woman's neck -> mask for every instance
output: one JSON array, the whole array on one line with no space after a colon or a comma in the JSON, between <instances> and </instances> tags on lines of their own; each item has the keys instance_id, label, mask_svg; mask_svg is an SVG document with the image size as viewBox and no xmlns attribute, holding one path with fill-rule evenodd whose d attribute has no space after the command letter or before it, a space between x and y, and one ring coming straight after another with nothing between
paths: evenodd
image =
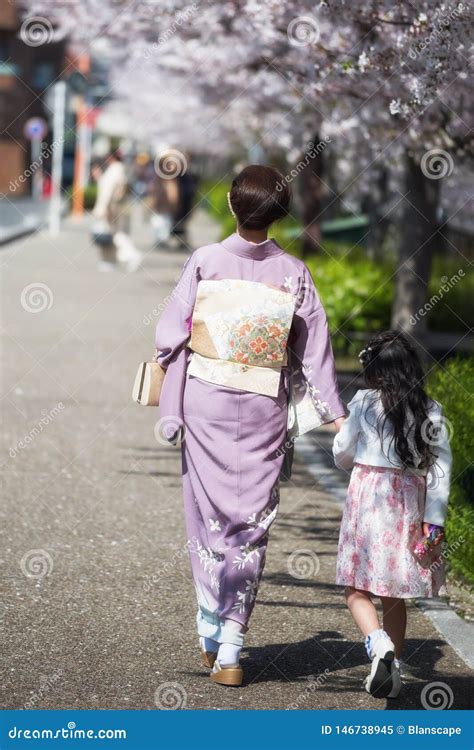
<instances>
[{"instance_id":1,"label":"woman's neck","mask_svg":"<svg viewBox=\"0 0 474 750\"><path fill-rule=\"evenodd\" d=\"M256 230L248 229L237 226L237 234L245 240L252 243L256 244L260 244L268 239L268 229Z\"/></svg>"}]
</instances>

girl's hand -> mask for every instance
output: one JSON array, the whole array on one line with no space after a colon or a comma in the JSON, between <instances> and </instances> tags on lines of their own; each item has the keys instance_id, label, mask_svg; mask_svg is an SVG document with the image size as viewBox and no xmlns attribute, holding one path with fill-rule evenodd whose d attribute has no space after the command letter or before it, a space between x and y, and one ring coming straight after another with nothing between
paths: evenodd
<instances>
[{"instance_id":1,"label":"girl's hand","mask_svg":"<svg viewBox=\"0 0 474 750\"><path fill-rule=\"evenodd\" d=\"M335 420L334 420L332 424L334 425L336 433L337 432L339 432L346 418L347 417L340 417Z\"/></svg>"},{"instance_id":2,"label":"girl's hand","mask_svg":"<svg viewBox=\"0 0 474 750\"><path fill-rule=\"evenodd\" d=\"M430 526L431 524L424 522L422 525L423 535L427 538L430 534ZM441 534L437 537L433 543L433 546L436 546L443 540L444 536L444 529L443 527L439 527L441 530Z\"/></svg>"}]
</instances>

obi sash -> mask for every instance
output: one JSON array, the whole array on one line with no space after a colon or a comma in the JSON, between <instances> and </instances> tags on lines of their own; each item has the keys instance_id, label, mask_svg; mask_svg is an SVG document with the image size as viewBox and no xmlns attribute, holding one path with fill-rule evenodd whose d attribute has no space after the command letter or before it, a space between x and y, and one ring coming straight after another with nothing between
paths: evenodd
<instances>
[{"instance_id":1,"label":"obi sash","mask_svg":"<svg viewBox=\"0 0 474 750\"><path fill-rule=\"evenodd\" d=\"M193 351L188 367L188 374L209 382L251 392L274 397L278 395L282 367L287 364L287 344L296 302L294 295L260 282L224 279L220 280L203 280L199 282L192 319L191 337L188 346Z\"/></svg>"}]
</instances>

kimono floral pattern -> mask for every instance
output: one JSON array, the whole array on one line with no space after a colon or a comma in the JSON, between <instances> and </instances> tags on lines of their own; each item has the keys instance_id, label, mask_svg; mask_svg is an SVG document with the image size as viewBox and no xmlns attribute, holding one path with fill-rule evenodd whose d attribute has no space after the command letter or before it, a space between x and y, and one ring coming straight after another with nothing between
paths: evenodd
<instances>
[{"instance_id":1,"label":"kimono floral pattern","mask_svg":"<svg viewBox=\"0 0 474 750\"><path fill-rule=\"evenodd\" d=\"M245 587L244 591L237 591L237 598L232 607L233 611L239 614L244 614L254 602L256 598L259 583L258 579L254 580L245 579Z\"/></svg>"},{"instance_id":2,"label":"kimono floral pattern","mask_svg":"<svg viewBox=\"0 0 474 750\"><path fill-rule=\"evenodd\" d=\"M303 362L302 365L302 369L304 376L304 382L303 384L307 391L316 410L322 421L325 421L332 418L331 410L329 404L320 398L321 391L312 382L313 366L310 364Z\"/></svg>"},{"instance_id":3,"label":"kimono floral pattern","mask_svg":"<svg viewBox=\"0 0 474 750\"><path fill-rule=\"evenodd\" d=\"M281 362L285 352L287 341L288 329L283 326L277 318L271 318L261 315L256 318L250 317L244 318L242 325L237 327L234 334L229 340L230 354L231 359L244 364L262 365Z\"/></svg>"},{"instance_id":4,"label":"kimono floral pattern","mask_svg":"<svg viewBox=\"0 0 474 750\"><path fill-rule=\"evenodd\" d=\"M235 556L233 563L234 567L238 568L240 570L244 569L248 565L253 563L260 558L260 551L257 545L253 545L249 543L244 544L240 546L240 553Z\"/></svg>"},{"instance_id":5,"label":"kimono floral pattern","mask_svg":"<svg viewBox=\"0 0 474 750\"><path fill-rule=\"evenodd\" d=\"M247 520L248 531L259 528L265 530L269 528L275 519L278 511L279 501L280 497L278 484L273 487L271 493L270 504L259 513L255 512L250 515Z\"/></svg>"},{"instance_id":6,"label":"kimono floral pattern","mask_svg":"<svg viewBox=\"0 0 474 750\"><path fill-rule=\"evenodd\" d=\"M444 570L442 556L428 569L422 568L412 553L415 543L421 539L426 487L425 477L398 470L356 464L352 472L340 531L336 581L338 585L351 586L377 595L398 598L434 597L438 595L444 584Z\"/></svg>"},{"instance_id":7,"label":"kimono floral pattern","mask_svg":"<svg viewBox=\"0 0 474 750\"><path fill-rule=\"evenodd\" d=\"M210 588L217 594L219 593L219 581L215 573L215 569L218 563L222 558L222 556L208 547L204 547L200 542L196 540L194 546L190 546L190 554L196 554L205 573L207 573L209 577Z\"/></svg>"},{"instance_id":8,"label":"kimono floral pattern","mask_svg":"<svg viewBox=\"0 0 474 750\"><path fill-rule=\"evenodd\" d=\"M208 321L208 327L212 333L212 337L221 358L232 361L255 366L262 366L282 363L286 349L289 327L278 313L272 315L268 313L255 316L251 310L243 310L238 313L239 321L230 321L225 319Z\"/></svg>"}]
</instances>

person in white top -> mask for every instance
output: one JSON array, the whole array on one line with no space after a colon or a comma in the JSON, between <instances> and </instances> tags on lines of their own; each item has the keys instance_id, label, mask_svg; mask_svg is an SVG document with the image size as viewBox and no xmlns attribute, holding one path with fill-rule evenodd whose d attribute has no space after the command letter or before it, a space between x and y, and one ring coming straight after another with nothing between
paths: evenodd
<instances>
[{"instance_id":1,"label":"person in white top","mask_svg":"<svg viewBox=\"0 0 474 750\"><path fill-rule=\"evenodd\" d=\"M405 335L396 331L387 331L376 336L359 355L367 388L358 391L348 405L349 413L334 441L333 453L336 466L351 473L339 538L336 583L345 587L346 601L353 617L366 639L367 652L372 661L371 672L365 682L366 690L376 697L397 697L401 689L400 660L406 632L406 612L405 599L437 596L444 583L443 557L439 555L429 568L423 567L413 553L415 546L433 531L437 535L436 544L442 539L450 486L451 454L445 420L440 405L428 397L424 389L422 368L417 352ZM383 625L381 629L372 596L380 596L383 612Z\"/></svg>"},{"instance_id":2,"label":"person in white top","mask_svg":"<svg viewBox=\"0 0 474 750\"><path fill-rule=\"evenodd\" d=\"M102 224L102 231L106 230L111 234L116 257L125 267L129 271L136 271L142 263L142 254L135 246L129 236L130 215L127 195L128 187L127 177L120 153L113 150L109 155L104 172L95 168L97 183L97 196L93 211L94 220ZM114 266L109 247L102 251L102 258L98 266L98 270L103 271L113 270Z\"/></svg>"}]
</instances>

